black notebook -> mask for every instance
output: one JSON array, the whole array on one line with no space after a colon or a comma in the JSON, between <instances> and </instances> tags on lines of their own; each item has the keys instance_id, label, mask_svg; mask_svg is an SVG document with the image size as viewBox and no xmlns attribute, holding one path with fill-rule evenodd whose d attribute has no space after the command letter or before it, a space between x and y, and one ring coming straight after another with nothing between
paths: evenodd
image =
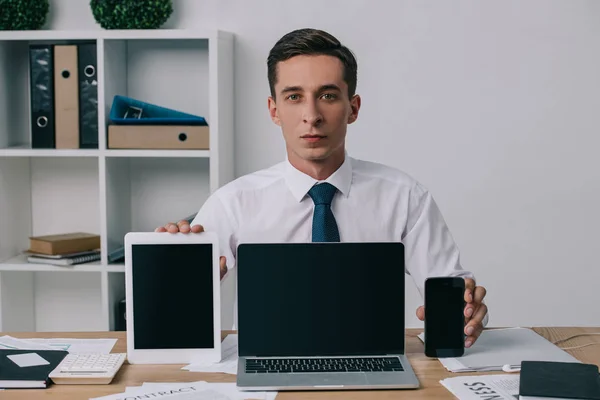
<instances>
[{"instance_id":1,"label":"black notebook","mask_svg":"<svg viewBox=\"0 0 600 400\"><path fill-rule=\"evenodd\" d=\"M523 361L521 365L519 394L521 399L551 398L572 399L600 400L600 376L598 366L590 364L561 362L529 361Z\"/></svg>"},{"instance_id":2,"label":"black notebook","mask_svg":"<svg viewBox=\"0 0 600 400\"><path fill-rule=\"evenodd\" d=\"M12 350L0 349L0 388L6 389L11 388L46 388L49 380L49 375L69 353L63 350Z\"/></svg>"}]
</instances>

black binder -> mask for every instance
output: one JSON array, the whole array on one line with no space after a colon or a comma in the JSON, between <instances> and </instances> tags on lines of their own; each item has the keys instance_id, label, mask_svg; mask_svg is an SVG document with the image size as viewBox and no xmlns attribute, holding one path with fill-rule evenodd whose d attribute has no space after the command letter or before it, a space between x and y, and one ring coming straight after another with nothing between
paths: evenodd
<instances>
[{"instance_id":1,"label":"black binder","mask_svg":"<svg viewBox=\"0 0 600 400\"><path fill-rule=\"evenodd\" d=\"M50 381L49 375L62 361L69 353L63 350L12 350L0 349L0 388L46 388ZM33 366L20 366L7 356L27 353L35 353L48 362L48 364Z\"/></svg>"},{"instance_id":2,"label":"black binder","mask_svg":"<svg viewBox=\"0 0 600 400\"><path fill-rule=\"evenodd\" d=\"M97 68L97 50L95 41L88 43L80 43L78 46L78 67L79 89L79 111L80 115L79 120L80 148L98 148L98 93L97 89L98 85Z\"/></svg>"},{"instance_id":3,"label":"black binder","mask_svg":"<svg viewBox=\"0 0 600 400\"><path fill-rule=\"evenodd\" d=\"M31 105L31 140L32 148L55 148L54 104L53 51L53 45L31 45L29 49L30 59L30 83Z\"/></svg>"}]
</instances>

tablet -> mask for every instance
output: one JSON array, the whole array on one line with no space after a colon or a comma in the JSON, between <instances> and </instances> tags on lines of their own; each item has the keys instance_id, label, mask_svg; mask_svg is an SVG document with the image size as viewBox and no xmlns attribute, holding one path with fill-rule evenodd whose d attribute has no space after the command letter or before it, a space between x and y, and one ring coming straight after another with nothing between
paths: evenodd
<instances>
[{"instance_id":1,"label":"tablet","mask_svg":"<svg viewBox=\"0 0 600 400\"><path fill-rule=\"evenodd\" d=\"M130 364L185 364L201 362L219 362L221 357L220 283L219 250L217 234L211 232L189 233L130 232L125 235L125 258L127 358Z\"/></svg>"}]
</instances>

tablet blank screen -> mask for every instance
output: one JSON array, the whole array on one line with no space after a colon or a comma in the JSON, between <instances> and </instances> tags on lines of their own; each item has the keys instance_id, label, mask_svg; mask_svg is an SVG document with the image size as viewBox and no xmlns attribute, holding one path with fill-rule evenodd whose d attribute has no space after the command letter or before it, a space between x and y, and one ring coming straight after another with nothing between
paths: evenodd
<instances>
[{"instance_id":1,"label":"tablet blank screen","mask_svg":"<svg viewBox=\"0 0 600 400\"><path fill-rule=\"evenodd\" d=\"M206 349L214 348L212 244L132 244L132 256L134 340L136 349L181 349L185 348Z\"/></svg>"}]
</instances>

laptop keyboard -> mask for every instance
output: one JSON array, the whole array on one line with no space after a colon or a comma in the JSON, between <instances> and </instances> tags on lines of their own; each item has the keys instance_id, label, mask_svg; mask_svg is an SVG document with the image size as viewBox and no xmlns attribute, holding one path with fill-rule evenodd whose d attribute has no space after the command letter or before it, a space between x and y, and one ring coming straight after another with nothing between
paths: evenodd
<instances>
[{"instance_id":1,"label":"laptop keyboard","mask_svg":"<svg viewBox=\"0 0 600 400\"><path fill-rule=\"evenodd\" d=\"M363 372L386 371L404 371L403 367L398 357L375 357L371 358L359 357L357 358L301 358L297 359L287 358L278 359L274 358L262 359L246 359L245 368L245 373L288 373L329 372Z\"/></svg>"}]
</instances>

